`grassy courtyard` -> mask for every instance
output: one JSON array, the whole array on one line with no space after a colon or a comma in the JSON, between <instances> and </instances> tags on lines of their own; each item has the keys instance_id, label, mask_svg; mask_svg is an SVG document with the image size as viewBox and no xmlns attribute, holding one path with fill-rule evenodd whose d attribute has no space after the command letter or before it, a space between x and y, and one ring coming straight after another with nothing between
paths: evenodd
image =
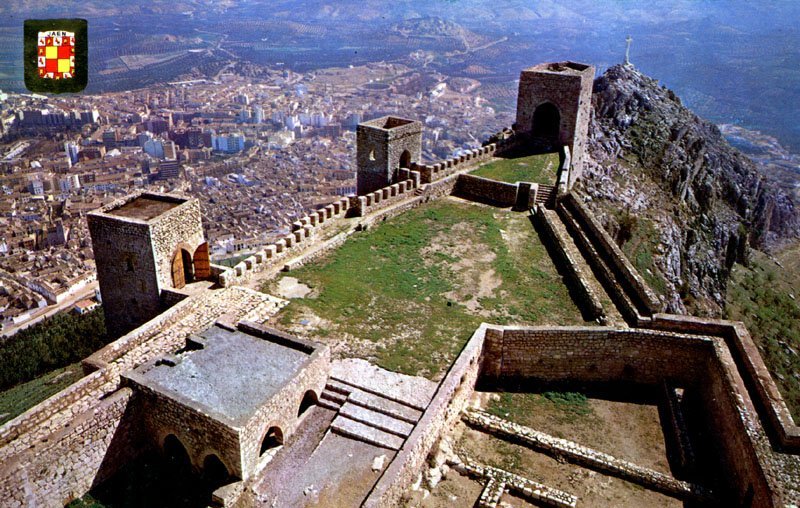
<instances>
[{"instance_id":1,"label":"grassy courtyard","mask_svg":"<svg viewBox=\"0 0 800 508\"><path fill-rule=\"evenodd\" d=\"M521 181L550 184L555 184L559 162L559 157L557 153L549 153L527 156L501 159L482 166L470 174L510 183Z\"/></svg>"},{"instance_id":2,"label":"grassy courtyard","mask_svg":"<svg viewBox=\"0 0 800 508\"><path fill-rule=\"evenodd\" d=\"M580 314L526 215L450 198L446 198L420 207L353 237L322 261L288 273L311 290L302 298L296 297L277 317L277 324L296 333L333 344L335 353L366 358L387 369L438 379L481 321L502 324L574 324L583 322ZM268 282L262 289L273 294L280 294L280 279Z\"/></svg>"}]
</instances>

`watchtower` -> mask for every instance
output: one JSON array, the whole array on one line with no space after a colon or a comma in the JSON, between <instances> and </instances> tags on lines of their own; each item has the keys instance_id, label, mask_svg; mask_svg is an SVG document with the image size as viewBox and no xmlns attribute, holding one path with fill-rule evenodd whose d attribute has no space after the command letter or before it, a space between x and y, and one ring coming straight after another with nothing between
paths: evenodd
<instances>
[{"instance_id":1,"label":"watchtower","mask_svg":"<svg viewBox=\"0 0 800 508\"><path fill-rule=\"evenodd\" d=\"M422 134L422 124L416 121L392 116L385 116L380 118L361 123L357 126L357 195L363 195L374 191L396 182L398 169L402 167L409 168L412 162L418 162L421 156Z\"/></svg>"},{"instance_id":2,"label":"watchtower","mask_svg":"<svg viewBox=\"0 0 800 508\"><path fill-rule=\"evenodd\" d=\"M107 327L114 334L121 335L156 316L163 310L161 295L163 288L179 289L195 280L207 279L211 276L208 246L203 234L198 200L167 194L142 193L128 196L87 215Z\"/></svg>"},{"instance_id":3,"label":"watchtower","mask_svg":"<svg viewBox=\"0 0 800 508\"><path fill-rule=\"evenodd\" d=\"M534 145L555 149L562 146L569 146L571 154L572 164L569 181L570 186L581 176L583 168L583 158L588 130L593 82L595 71L594 66L567 61L568 62L544 63L522 70L519 84L516 122L514 126L515 132L528 135Z\"/></svg>"}]
</instances>

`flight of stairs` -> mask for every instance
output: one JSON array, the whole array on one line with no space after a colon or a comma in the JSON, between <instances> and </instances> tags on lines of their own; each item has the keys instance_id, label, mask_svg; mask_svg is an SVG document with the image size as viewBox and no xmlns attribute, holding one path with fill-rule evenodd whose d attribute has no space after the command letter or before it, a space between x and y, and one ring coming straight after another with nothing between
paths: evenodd
<instances>
[{"instance_id":1,"label":"flight of stairs","mask_svg":"<svg viewBox=\"0 0 800 508\"><path fill-rule=\"evenodd\" d=\"M377 446L397 451L403 444L422 415L422 409L392 399L386 396L332 377L328 382L317 404L338 413L331 425L331 431L340 435Z\"/></svg>"},{"instance_id":2,"label":"flight of stairs","mask_svg":"<svg viewBox=\"0 0 800 508\"><path fill-rule=\"evenodd\" d=\"M544 205L547 209L553 209L555 205L555 195L556 193L555 186L546 184L538 184L538 191L536 195L535 204L539 205L540 204Z\"/></svg>"}]
</instances>

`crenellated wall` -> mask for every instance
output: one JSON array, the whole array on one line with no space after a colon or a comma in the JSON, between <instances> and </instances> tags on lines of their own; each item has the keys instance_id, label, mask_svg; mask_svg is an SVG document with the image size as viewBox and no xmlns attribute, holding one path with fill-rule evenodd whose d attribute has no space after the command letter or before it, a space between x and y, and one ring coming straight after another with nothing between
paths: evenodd
<instances>
[{"instance_id":1,"label":"crenellated wall","mask_svg":"<svg viewBox=\"0 0 800 508\"><path fill-rule=\"evenodd\" d=\"M318 247L322 235L334 221L345 217L351 207L350 198L344 197L292 223L292 231L278 240L232 267L219 272L217 276L220 286L227 287L247 282L256 274L273 271L277 272L290 260Z\"/></svg>"}]
</instances>

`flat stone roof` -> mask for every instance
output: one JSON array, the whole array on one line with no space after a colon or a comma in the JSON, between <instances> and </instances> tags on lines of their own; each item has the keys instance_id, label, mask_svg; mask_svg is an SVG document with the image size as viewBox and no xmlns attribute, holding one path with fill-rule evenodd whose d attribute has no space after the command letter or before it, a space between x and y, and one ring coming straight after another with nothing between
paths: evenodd
<instances>
[{"instance_id":1,"label":"flat stone roof","mask_svg":"<svg viewBox=\"0 0 800 508\"><path fill-rule=\"evenodd\" d=\"M292 379L310 357L309 353L238 331L232 331L217 325L202 332L196 342L204 345L202 349L190 350L177 355L173 366L171 359L143 365L134 370L133 379L155 390L180 394L183 398L209 409L234 421L249 417Z\"/></svg>"},{"instance_id":2,"label":"flat stone roof","mask_svg":"<svg viewBox=\"0 0 800 508\"><path fill-rule=\"evenodd\" d=\"M154 195L144 194L116 208L112 209L106 212L108 214L122 217L133 218L148 221L183 203L184 201Z\"/></svg>"}]
</instances>

